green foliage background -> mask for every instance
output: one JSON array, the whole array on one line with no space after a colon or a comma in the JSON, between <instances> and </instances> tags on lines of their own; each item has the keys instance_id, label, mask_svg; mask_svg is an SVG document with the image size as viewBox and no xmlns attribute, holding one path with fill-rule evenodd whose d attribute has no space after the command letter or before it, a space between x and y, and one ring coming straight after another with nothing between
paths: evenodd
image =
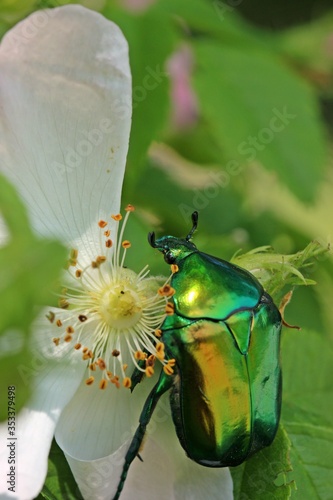
<instances>
[{"instance_id":1,"label":"green foliage background","mask_svg":"<svg viewBox=\"0 0 333 500\"><path fill-rule=\"evenodd\" d=\"M108 18L119 24L128 40L133 78L133 122L123 194L123 204L132 203L137 207L129 232L133 243L140 251L128 266L139 269L148 262L155 273L165 273L162 260L146 243L146 232L153 229L159 234L185 235L190 225L190 215L193 210L200 210L200 222L195 241L202 250L229 260L240 248L243 252L265 245L272 245L277 253L293 254L315 239L326 248L333 235L333 172L330 152L333 120L333 13L328 2L283 3L207 0L157 0L145 9L136 12L126 8L125 2L107 0L83 4L99 10ZM236 499L331 499L333 488L333 385L333 332L332 283L333 267L331 253L323 253L303 272L318 285L298 288L286 312L287 322L301 326L301 332L284 329L282 345L282 361L284 377L283 410L281 429L273 445L233 471ZM1 321L2 328L24 329L23 338L28 334L26 309L31 311L31 303L41 304L40 289L50 285L60 265L63 253L60 246L36 240L28 230L15 260L26 270L27 276L16 277L16 266L9 267L11 248L0 248L0 296L4 305L11 292L22 306L21 317L7 305ZM181 126L175 122L174 84L168 61L174 52L184 49L192 61L189 76L195 104L190 110L191 120ZM3 0L0 7L0 34L37 8L70 3L65 1ZM24 216L24 208L1 179L0 208L12 233L13 242L23 238L22 225L9 218L14 199L16 213ZM54 446L50 460L50 472L41 497L60 499L61 453ZM66 498L75 498L78 490L71 484L70 471L63 464L66 481ZM15 364L8 353L2 363L1 376L12 377L10 369ZM31 261L27 267L28 251L39 247L38 267ZM47 275L49 283L30 280ZM149 89L146 83L148 73L155 86ZM29 389L22 388L22 405ZM25 347L14 356L26 356ZM45 273L46 261L53 270Z\"/></svg>"}]
</instances>

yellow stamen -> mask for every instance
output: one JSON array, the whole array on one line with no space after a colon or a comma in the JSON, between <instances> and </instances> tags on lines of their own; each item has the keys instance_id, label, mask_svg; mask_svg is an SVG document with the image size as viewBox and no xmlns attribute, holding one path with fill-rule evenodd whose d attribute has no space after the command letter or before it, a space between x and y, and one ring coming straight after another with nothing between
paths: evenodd
<instances>
[{"instance_id":1,"label":"yellow stamen","mask_svg":"<svg viewBox=\"0 0 333 500\"><path fill-rule=\"evenodd\" d=\"M148 378L152 377L154 373L154 368L151 366L147 366L146 370L145 368L145 373Z\"/></svg>"},{"instance_id":2,"label":"yellow stamen","mask_svg":"<svg viewBox=\"0 0 333 500\"><path fill-rule=\"evenodd\" d=\"M63 309L67 309L69 307L69 303L65 298L61 298L59 301L59 307Z\"/></svg>"},{"instance_id":3,"label":"yellow stamen","mask_svg":"<svg viewBox=\"0 0 333 500\"><path fill-rule=\"evenodd\" d=\"M165 286L159 288L158 290L158 294L162 296L169 297L173 296L175 293L175 289L168 284L163 285Z\"/></svg>"},{"instance_id":4,"label":"yellow stamen","mask_svg":"<svg viewBox=\"0 0 333 500\"><path fill-rule=\"evenodd\" d=\"M104 370L106 368L106 364L104 360L100 358L98 359L97 359L96 363L100 370Z\"/></svg>"},{"instance_id":5,"label":"yellow stamen","mask_svg":"<svg viewBox=\"0 0 333 500\"><path fill-rule=\"evenodd\" d=\"M126 212L131 212L135 211L135 207L133 205L129 204L128 204L125 209Z\"/></svg>"},{"instance_id":6,"label":"yellow stamen","mask_svg":"<svg viewBox=\"0 0 333 500\"><path fill-rule=\"evenodd\" d=\"M147 354L141 351L136 351L134 354L134 358L137 360L143 360L147 358Z\"/></svg>"},{"instance_id":7,"label":"yellow stamen","mask_svg":"<svg viewBox=\"0 0 333 500\"><path fill-rule=\"evenodd\" d=\"M99 383L99 388L103 390L107 387L108 381L106 379L102 379Z\"/></svg>"},{"instance_id":8,"label":"yellow stamen","mask_svg":"<svg viewBox=\"0 0 333 500\"><path fill-rule=\"evenodd\" d=\"M166 364L168 365L164 365L163 370L167 375L172 375L174 372L173 368L170 365Z\"/></svg>"},{"instance_id":9,"label":"yellow stamen","mask_svg":"<svg viewBox=\"0 0 333 500\"><path fill-rule=\"evenodd\" d=\"M170 315L174 314L174 304L170 302L168 302L165 309L165 313L168 315Z\"/></svg>"},{"instance_id":10,"label":"yellow stamen","mask_svg":"<svg viewBox=\"0 0 333 500\"><path fill-rule=\"evenodd\" d=\"M113 220L118 221L122 220L122 216L121 214L117 214L115 215L111 215L111 217Z\"/></svg>"},{"instance_id":11,"label":"yellow stamen","mask_svg":"<svg viewBox=\"0 0 333 500\"><path fill-rule=\"evenodd\" d=\"M70 252L70 259L72 260L76 260L78 257L78 250L76 249L71 249Z\"/></svg>"},{"instance_id":12,"label":"yellow stamen","mask_svg":"<svg viewBox=\"0 0 333 500\"><path fill-rule=\"evenodd\" d=\"M51 322L49 323L53 323L55 318L55 313L53 311L49 311L49 312L50 313L46 314L46 318Z\"/></svg>"},{"instance_id":13,"label":"yellow stamen","mask_svg":"<svg viewBox=\"0 0 333 500\"><path fill-rule=\"evenodd\" d=\"M130 388L132 384L131 379L129 377L125 377L123 380L123 386L126 388Z\"/></svg>"}]
</instances>

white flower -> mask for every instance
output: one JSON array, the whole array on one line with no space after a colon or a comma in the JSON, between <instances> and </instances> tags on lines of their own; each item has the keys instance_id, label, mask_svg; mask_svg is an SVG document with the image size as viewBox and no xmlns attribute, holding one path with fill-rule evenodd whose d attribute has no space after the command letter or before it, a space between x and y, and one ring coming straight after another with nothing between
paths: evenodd
<instances>
[{"instance_id":1,"label":"white flower","mask_svg":"<svg viewBox=\"0 0 333 500\"><path fill-rule=\"evenodd\" d=\"M128 206L125 220L120 222L120 196L129 138L131 113L131 83L127 44L119 28L96 13L75 5L35 13L4 36L0 51L0 169L16 186L26 203L33 227L41 235L59 237L70 249L69 263L59 300L59 308L48 309L34 324L32 357L19 370L23 376L31 377L34 390L33 397L17 418L17 479L15 495L8 491L5 472L8 468L6 450L6 425L0 425L0 495L22 500L34 498L42 488L46 474L49 449L54 434L65 454L85 499L110 499L116 490L126 453L145 399L151 387L154 359L167 370L171 360L165 360L163 346L156 331L164 318L168 291L157 292L159 279L149 278L147 267L137 274L123 266L126 251L130 246L123 233L126 221L133 207ZM187 459L177 440L166 403L162 399L142 454L145 463L135 460L131 467L121 498L169 499L232 498L232 484L228 470L208 470ZM149 377L132 393L128 390L131 383L130 377L136 365Z\"/></svg>"}]
</instances>

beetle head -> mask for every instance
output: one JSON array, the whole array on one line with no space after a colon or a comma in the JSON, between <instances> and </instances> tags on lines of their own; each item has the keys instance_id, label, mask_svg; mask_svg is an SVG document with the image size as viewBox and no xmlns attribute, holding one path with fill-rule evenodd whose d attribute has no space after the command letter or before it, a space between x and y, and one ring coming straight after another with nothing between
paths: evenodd
<instances>
[{"instance_id":1,"label":"beetle head","mask_svg":"<svg viewBox=\"0 0 333 500\"><path fill-rule=\"evenodd\" d=\"M192 227L188 235L184 239L178 238L171 236L164 236L156 240L155 239L155 233L151 231L148 235L148 241L150 245L154 248L156 248L164 254L164 258L167 263L170 264L176 263L197 250L196 247L190 240L193 234L197 227L198 221L198 212L193 212L192 217Z\"/></svg>"}]
</instances>

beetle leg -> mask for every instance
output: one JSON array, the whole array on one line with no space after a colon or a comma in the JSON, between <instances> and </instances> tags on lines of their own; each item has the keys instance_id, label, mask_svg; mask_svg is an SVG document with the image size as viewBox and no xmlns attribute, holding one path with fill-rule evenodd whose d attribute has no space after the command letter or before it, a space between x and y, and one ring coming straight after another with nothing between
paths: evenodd
<instances>
[{"instance_id":1,"label":"beetle leg","mask_svg":"<svg viewBox=\"0 0 333 500\"><path fill-rule=\"evenodd\" d=\"M131 376L131 385L130 389L132 393L137 384L141 382L145 374L144 368L146 367L146 363L147 359L143 359L142 360L138 360L138 364L139 366L142 370L136 367L133 371L132 375ZM150 357L150 352L146 349L144 349L143 352L146 356L146 358Z\"/></svg>"},{"instance_id":2,"label":"beetle leg","mask_svg":"<svg viewBox=\"0 0 333 500\"><path fill-rule=\"evenodd\" d=\"M148 396L145 403L139 419L139 425L135 433L125 457L125 461L116 493L112 500L118 500L124 485L128 472L130 466L135 457L138 455L146 430L146 428L150 420L159 398L168 390L173 386L173 377L166 374L162 371L158 381Z\"/></svg>"}]
</instances>

